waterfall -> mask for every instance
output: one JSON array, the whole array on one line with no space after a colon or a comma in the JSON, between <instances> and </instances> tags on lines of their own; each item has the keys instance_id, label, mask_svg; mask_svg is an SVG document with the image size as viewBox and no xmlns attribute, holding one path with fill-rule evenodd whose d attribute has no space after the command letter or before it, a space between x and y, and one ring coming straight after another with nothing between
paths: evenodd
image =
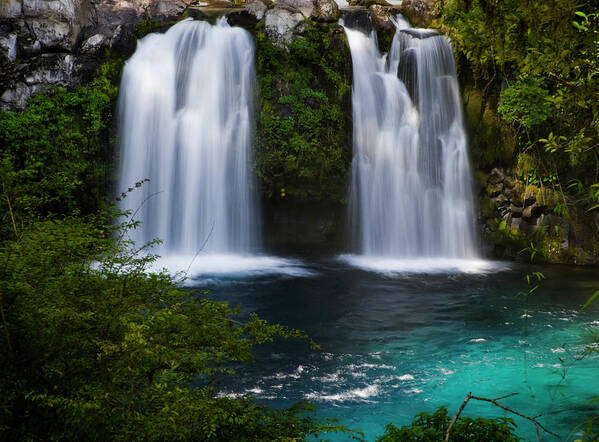
<instances>
[{"instance_id":1,"label":"waterfall","mask_svg":"<svg viewBox=\"0 0 599 442\"><path fill-rule=\"evenodd\" d=\"M350 218L353 251L363 257L378 257L410 260L415 258L470 259L477 257L474 230L474 214L469 161L459 92L452 50L448 39L432 31L408 28L406 22L400 19L389 55L382 55L379 51L375 32L365 33L360 30L345 28L351 51L354 78L352 96L354 131L354 150L351 173Z\"/></svg>"},{"instance_id":2,"label":"waterfall","mask_svg":"<svg viewBox=\"0 0 599 442\"><path fill-rule=\"evenodd\" d=\"M255 75L253 42L248 32L240 28L230 27L223 17L214 25L189 19L176 24L164 34L150 34L138 42L137 49L124 68L119 100L121 158L119 191L146 179L150 180L121 201L121 207L137 213L134 218L142 224L130 234L139 246L156 238L164 241L158 250L161 254L193 254L201 250L213 253L247 253L260 244L256 220L256 203L254 179L250 169Z\"/></svg>"}]
</instances>

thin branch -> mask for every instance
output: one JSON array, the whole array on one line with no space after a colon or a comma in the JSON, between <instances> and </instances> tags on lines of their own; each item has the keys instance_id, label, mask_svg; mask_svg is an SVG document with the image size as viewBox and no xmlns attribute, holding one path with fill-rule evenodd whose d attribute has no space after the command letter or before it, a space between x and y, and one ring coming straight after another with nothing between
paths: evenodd
<instances>
[{"instance_id":1,"label":"thin branch","mask_svg":"<svg viewBox=\"0 0 599 442\"><path fill-rule=\"evenodd\" d=\"M211 236L213 232L215 222L213 221L210 232L209 233L201 247L198 250L194 256L185 272L186 276L188 274L191 267L193 263L201 251L203 250Z\"/></svg>"},{"instance_id":2,"label":"thin branch","mask_svg":"<svg viewBox=\"0 0 599 442\"><path fill-rule=\"evenodd\" d=\"M445 442L449 441L450 434L453 427L458 418L472 396L470 392L466 397L464 401L453 418L448 428L446 433Z\"/></svg>"},{"instance_id":3,"label":"thin branch","mask_svg":"<svg viewBox=\"0 0 599 442\"><path fill-rule=\"evenodd\" d=\"M513 393L496 399L484 398L485 397L473 396L470 392L466 397L460 408L454 417L448 428L446 433L445 442L449 441L450 434L453 427L459 416L463 410L470 399L488 402L493 404L504 410L526 419L534 423L536 429L540 428L547 433L556 437L559 438L559 436L546 428L538 422L536 418L541 416L531 417L523 414L501 404L497 401L508 397L516 395L518 393Z\"/></svg>"},{"instance_id":4,"label":"thin branch","mask_svg":"<svg viewBox=\"0 0 599 442\"><path fill-rule=\"evenodd\" d=\"M16 224L12 207L10 200L7 194L5 192L4 196L7 203L8 204L9 212L11 218L13 229L15 233L15 237L19 238L18 237L18 234Z\"/></svg>"}]
</instances>

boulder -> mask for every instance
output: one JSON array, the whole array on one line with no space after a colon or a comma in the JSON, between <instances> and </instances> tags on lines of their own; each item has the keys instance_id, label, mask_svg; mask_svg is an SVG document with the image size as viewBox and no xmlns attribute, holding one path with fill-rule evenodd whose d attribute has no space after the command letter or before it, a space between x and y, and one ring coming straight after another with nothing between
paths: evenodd
<instances>
[{"instance_id":1,"label":"boulder","mask_svg":"<svg viewBox=\"0 0 599 442\"><path fill-rule=\"evenodd\" d=\"M387 32L395 30L395 26L391 21L387 12L384 7L378 4L372 4L369 8L375 27L379 30Z\"/></svg>"},{"instance_id":2,"label":"boulder","mask_svg":"<svg viewBox=\"0 0 599 442\"><path fill-rule=\"evenodd\" d=\"M315 20L325 22L334 22L338 21L340 17L340 13L339 8L337 4L334 0L315 0L315 8L312 15Z\"/></svg>"},{"instance_id":3,"label":"boulder","mask_svg":"<svg viewBox=\"0 0 599 442\"><path fill-rule=\"evenodd\" d=\"M293 30L304 20L304 16L299 12L294 12L285 8L276 6L265 13L265 34L277 45L290 42L293 37Z\"/></svg>"},{"instance_id":4,"label":"boulder","mask_svg":"<svg viewBox=\"0 0 599 442\"><path fill-rule=\"evenodd\" d=\"M289 10L290 12L294 12L298 11L302 14L304 18L308 18L312 16L315 8L315 3L311 0L276 0L274 4L276 8L281 8Z\"/></svg>"},{"instance_id":5,"label":"boulder","mask_svg":"<svg viewBox=\"0 0 599 442\"><path fill-rule=\"evenodd\" d=\"M253 1L246 5L245 10L247 12L252 16L255 17L256 21L260 21L264 16L268 8L262 1L255 0L257 1Z\"/></svg>"},{"instance_id":6,"label":"boulder","mask_svg":"<svg viewBox=\"0 0 599 442\"><path fill-rule=\"evenodd\" d=\"M104 47L109 45L109 39L104 35L99 33L93 35L86 40L83 44L81 48L81 52L85 54L94 54L98 53L98 51Z\"/></svg>"}]
</instances>

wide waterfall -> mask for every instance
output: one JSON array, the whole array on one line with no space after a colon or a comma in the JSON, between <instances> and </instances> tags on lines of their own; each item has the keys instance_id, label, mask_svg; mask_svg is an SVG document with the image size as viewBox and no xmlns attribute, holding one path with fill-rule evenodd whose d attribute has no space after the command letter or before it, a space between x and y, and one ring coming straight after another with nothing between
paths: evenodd
<instances>
[{"instance_id":1,"label":"wide waterfall","mask_svg":"<svg viewBox=\"0 0 599 442\"><path fill-rule=\"evenodd\" d=\"M247 253L259 245L254 179L250 170L255 72L253 42L248 32L240 28L230 27L223 17L214 25L189 19L175 25L164 34L150 34L138 42L137 50L124 67L120 99L120 125L121 159L119 191L146 179L150 180L123 200L122 208L134 211L141 225L130 234L139 246L157 237L164 242L158 251L163 254L193 254L201 250L213 253Z\"/></svg>"},{"instance_id":2,"label":"wide waterfall","mask_svg":"<svg viewBox=\"0 0 599 442\"><path fill-rule=\"evenodd\" d=\"M400 18L389 55L381 55L377 46L376 33L345 28L352 56L354 81L352 95L354 130L354 153L351 176L350 215L353 251L363 257L377 257L410 260L415 258L454 259L468 260L477 257L474 230L474 216L470 169L459 92L451 46L448 39L431 31L410 28Z\"/></svg>"}]
</instances>

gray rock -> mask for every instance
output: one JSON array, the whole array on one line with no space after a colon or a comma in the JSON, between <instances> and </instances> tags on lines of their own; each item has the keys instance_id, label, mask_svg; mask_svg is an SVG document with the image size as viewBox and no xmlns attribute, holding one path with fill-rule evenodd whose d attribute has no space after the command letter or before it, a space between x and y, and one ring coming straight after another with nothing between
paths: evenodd
<instances>
[{"instance_id":1,"label":"gray rock","mask_svg":"<svg viewBox=\"0 0 599 442\"><path fill-rule=\"evenodd\" d=\"M334 0L315 0L315 8L313 14L313 18L319 21L326 22L334 22L338 21L340 17L340 13L339 8L337 4Z\"/></svg>"},{"instance_id":2,"label":"gray rock","mask_svg":"<svg viewBox=\"0 0 599 442\"><path fill-rule=\"evenodd\" d=\"M248 4L245 8L245 9L250 15L254 16L257 21L261 20L264 16L268 8L267 7L262 1L257 0Z\"/></svg>"},{"instance_id":3,"label":"gray rock","mask_svg":"<svg viewBox=\"0 0 599 442\"><path fill-rule=\"evenodd\" d=\"M387 12L381 5L375 4L369 7L370 12L376 28L383 31L391 31L395 30L395 25L391 21ZM435 35L439 35L436 32Z\"/></svg>"},{"instance_id":4,"label":"gray rock","mask_svg":"<svg viewBox=\"0 0 599 442\"><path fill-rule=\"evenodd\" d=\"M82 53L90 54L94 54L98 52L102 48L109 45L109 40L105 35L97 33L93 35L86 40L83 44L81 48Z\"/></svg>"},{"instance_id":5,"label":"gray rock","mask_svg":"<svg viewBox=\"0 0 599 442\"><path fill-rule=\"evenodd\" d=\"M0 18L5 18L12 19L20 17L22 13L22 5L20 0L4 0L0 2Z\"/></svg>"},{"instance_id":6,"label":"gray rock","mask_svg":"<svg viewBox=\"0 0 599 442\"><path fill-rule=\"evenodd\" d=\"M186 7L185 3L181 1L167 0L159 0L153 2L151 8L150 12L152 16L172 17L176 17L183 13Z\"/></svg>"},{"instance_id":7,"label":"gray rock","mask_svg":"<svg viewBox=\"0 0 599 442\"><path fill-rule=\"evenodd\" d=\"M32 30L37 40L44 48L71 50L74 42L70 27L68 23L58 21L50 19L39 19L28 23Z\"/></svg>"},{"instance_id":8,"label":"gray rock","mask_svg":"<svg viewBox=\"0 0 599 442\"><path fill-rule=\"evenodd\" d=\"M17 37L16 33L12 33L5 36L0 36L0 47L2 54L11 62L15 62L17 55Z\"/></svg>"},{"instance_id":9,"label":"gray rock","mask_svg":"<svg viewBox=\"0 0 599 442\"><path fill-rule=\"evenodd\" d=\"M275 8L278 7L285 8L292 12L298 11L302 14L305 19L311 17L314 11L315 7L313 0L275 0Z\"/></svg>"},{"instance_id":10,"label":"gray rock","mask_svg":"<svg viewBox=\"0 0 599 442\"><path fill-rule=\"evenodd\" d=\"M304 16L299 12L293 12L287 9L280 7L276 7L269 10L265 13L265 32L268 37L272 39L275 44L279 45L283 43L287 43L291 41L293 37L293 31L297 26L301 22L304 20Z\"/></svg>"},{"instance_id":11,"label":"gray rock","mask_svg":"<svg viewBox=\"0 0 599 442\"><path fill-rule=\"evenodd\" d=\"M7 88L0 97L0 108L4 110L23 109L26 107L26 101L31 95L44 89L49 85L70 86L73 80L74 58L71 54L58 53L56 54L44 54L36 58L33 63L26 67L35 66L15 80L14 86Z\"/></svg>"}]
</instances>

